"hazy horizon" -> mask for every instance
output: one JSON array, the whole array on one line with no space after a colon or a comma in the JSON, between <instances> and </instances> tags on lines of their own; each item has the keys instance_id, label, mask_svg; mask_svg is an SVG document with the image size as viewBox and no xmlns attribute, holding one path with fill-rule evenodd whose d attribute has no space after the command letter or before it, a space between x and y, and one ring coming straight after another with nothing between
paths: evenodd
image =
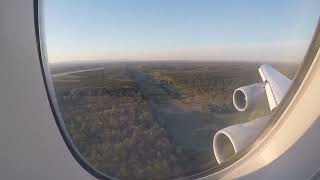
<instances>
[{"instance_id":1,"label":"hazy horizon","mask_svg":"<svg viewBox=\"0 0 320 180\"><path fill-rule=\"evenodd\" d=\"M108 1L77 1L73 0L67 1L58 0L54 1L47 0L44 7L46 40L49 63L98 60L111 61L166 61L170 60L201 61L237 61L242 60L254 62L300 62L306 52L319 16L318 9L320 2L316 0L286 0L279 2L275 0L254 2L248 1L215 1L205 0L200 2L176 0L153 1L141 0L134 2L128 0Z\"/></svg>"},{"instance_id":2,"label":"hazy horizon","mask_svg":"<svg viewBox=\"0 0 320 180\"><path fill-rule=\"evenodd\" d=\"M279 61L251 61L239 59L240 60L209 60L211 59L205 60L201 59L197 60L184 60L180 59L160 60L136 60L116 59L112 60L108 59L91 59L85 60L87 59L80 59L82 60L77 60L59 61L55 61L47 62L51 65L68 64L70 65L73 64L77 65L84 64L107 63L115 64L120 63L167 63L165 62L174 63L184 62L187 63L236 63L243 63L262 64L268 63L273 64L286 64L299 65L300 63L301 62L291 61L287 62Z\"/></svg>"}]
</instances>

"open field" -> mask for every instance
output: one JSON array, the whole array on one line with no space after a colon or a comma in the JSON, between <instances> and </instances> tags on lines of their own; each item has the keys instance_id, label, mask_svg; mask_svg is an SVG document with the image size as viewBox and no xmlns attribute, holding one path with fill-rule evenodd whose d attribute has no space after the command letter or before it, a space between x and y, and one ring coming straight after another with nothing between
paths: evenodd
<instances>
[{"instance_id":1,"label":"open field","mask_svg":"<svg viewBox=\"0 0 320 180\"><path fill-rule=\"evenodd\" d=\"M216 165L212 148L212 138L218 130L232 124L249 121L267 112L236 112L232 103L232 94L235 89L241 86L261 82L257 69L260 64L245 63L198 62L151 62L88 64L62 66L56 66L51 69L56 95L63 118L70 135L84 157L95 167L103 172L121 179L139 179L148 177L150 179L165 179L188 174L192 171L196 171ZM278 64L273 66L292 79L297 68L297 65ZM82 71L85 69L92 69L89 71ZM59 73L63 75L53 76ZM75 73L65 73L72 71Z\"/></svg>"}]
</instances>

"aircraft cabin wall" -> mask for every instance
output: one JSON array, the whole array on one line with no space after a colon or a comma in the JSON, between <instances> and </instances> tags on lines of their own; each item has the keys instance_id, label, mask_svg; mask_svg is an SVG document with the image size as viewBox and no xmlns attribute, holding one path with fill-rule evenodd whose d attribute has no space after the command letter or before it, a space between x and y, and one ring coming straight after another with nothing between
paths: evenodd
<instances>
[{"instance_id":1,"label":"aircraft cabin wall","mask_svg":"<svg viewBox=\"0 0 320 180\"><path fill-rule=\"evenodd\" d=\"M0 179L9 180L21 179L40 180L45 179L49 180L60 179L76 180L83 179L97 179L86 171L71 154L60 133L51 110L42 75L36 37L34 0L1 0L0 5ZM257 144L255 148L233 165L203 179L216 179L220 178L229 179L239 178L244 179L304 179L311 176L320 166L320 146L319 139L320 135L319 122L320 108L314 102L320 102L320 51L317 56L296 95L274 128L263 139L263 143Z\"/></svg>"}]
</instances>

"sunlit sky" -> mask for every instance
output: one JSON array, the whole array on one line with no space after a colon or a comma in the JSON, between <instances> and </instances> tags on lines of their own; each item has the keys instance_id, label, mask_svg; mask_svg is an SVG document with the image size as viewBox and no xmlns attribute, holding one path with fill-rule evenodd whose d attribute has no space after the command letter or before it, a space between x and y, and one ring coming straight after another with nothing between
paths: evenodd
<instances>
[{"instance_id":1,"label":"sunlit sky","mask_svg":"<svg viewBox=\"0 0 320 180\"><path fill-rule=\"evenodd\" d=\"M179 0L46 0L44 7L46 43L49 62L61 62L99 60L115 61L128 60L219 60L238 61L242 60L251 61L285 61L296 62L301 60L309 44L320 14L320 0Z\"/></svg>"}]
</instances>

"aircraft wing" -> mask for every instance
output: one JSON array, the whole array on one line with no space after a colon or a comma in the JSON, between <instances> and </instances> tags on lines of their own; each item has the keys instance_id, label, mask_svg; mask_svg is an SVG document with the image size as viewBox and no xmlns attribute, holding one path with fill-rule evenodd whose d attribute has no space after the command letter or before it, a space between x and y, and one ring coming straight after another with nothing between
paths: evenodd
<instances>
[{"instance_id":1,"label":"aircraft wing","mask_svg":"<svg viewBox=\"0 0 320 180\"><path fill-rule=\"evenodd\" d=\"M267 97L270 109L271 110L273 110L281 101L287 92L289 88L293 81L289 79L285 76L276 70L270 65L268 64L264 64L259 68L259 72L262 79L266 84L265 87Z\"/></svg>"}]
</instances>

